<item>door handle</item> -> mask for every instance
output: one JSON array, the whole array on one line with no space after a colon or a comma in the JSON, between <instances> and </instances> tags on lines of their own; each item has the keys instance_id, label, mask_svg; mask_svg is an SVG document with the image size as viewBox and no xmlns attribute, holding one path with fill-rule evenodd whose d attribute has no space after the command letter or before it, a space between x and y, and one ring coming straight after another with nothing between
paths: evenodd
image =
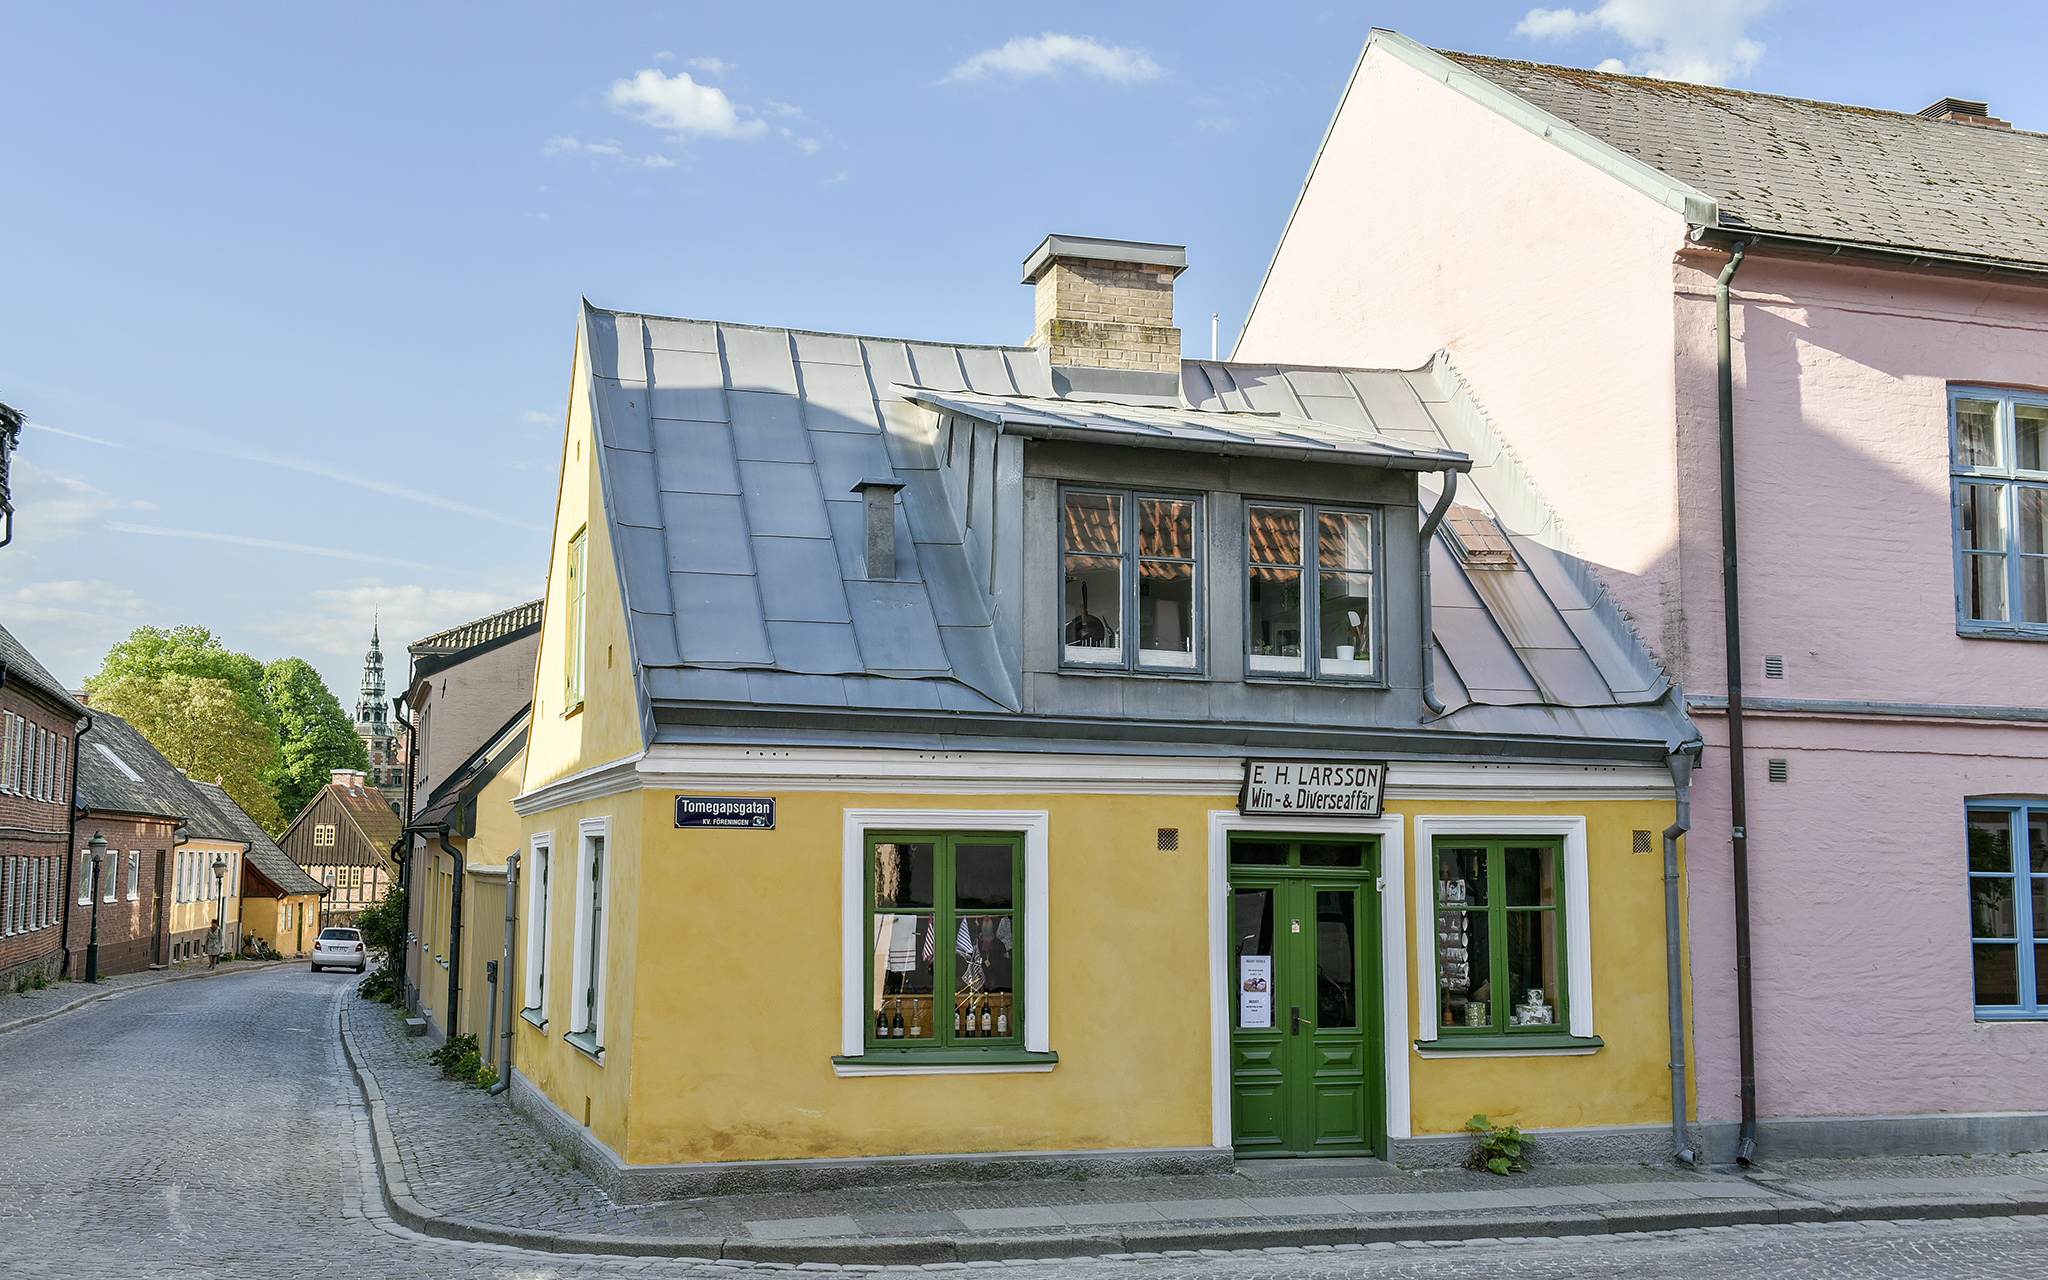
<instances>
[{"instance_id":1,"label":"door handle","mask_svg":"<svg viewBox=\"0 0 2048 1280\"><path fill-rule=\"evenodd\" d=\"M1303 1021L1300 1015L1300 1006L1292 1006L1290 1014L1291 1020L1291 1034L1299 1035Z\"/></svg>"}]
</instances>

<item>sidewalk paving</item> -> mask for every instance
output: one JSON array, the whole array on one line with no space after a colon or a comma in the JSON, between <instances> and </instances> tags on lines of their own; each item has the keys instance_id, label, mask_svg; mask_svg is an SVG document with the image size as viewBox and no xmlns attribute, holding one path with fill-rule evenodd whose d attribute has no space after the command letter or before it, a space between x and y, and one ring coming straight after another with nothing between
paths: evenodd
<instances>
[{"instance_id":1,"label":"sidewalk paving","mask_svg":"<svg viewBox=\"0 0 2048 1280\"><path fill-rule=\"evenodd\" d=\"M1753 1224L2048 1214L2048 1155L1786 1162L1752 1175L1643 1165L1544 1167L1506 1178L1467 1170L1366 1171L1358 1161L1248 1162L1230 1176L932 1184L696 1198L652 1204L618 1205L499 1098L441 1077L392 1010L348 998L342 1016L345 1046L370 1100L387 1200L400 1221L431 1234L562 1252L675 1256L746 1263L933 1264L1299 1246L1338 1248L1418 1240L1505 1240L1741 1227Z\"/></svg>"},{"instance_id":2,"label":"sidewalk paving","mask_svg":"<svg viewBox=\"0 0 2048 1280\"><path fill-rule=\"evenodd\" d=\"M236 960L209 971L203 959L195 959L159 969L104 976L95 985L77 981L59 981L42 990L0 992L0 1034L46 1020L81 1004L109 996L170 981L260 971L296 961L265 962Z\"/></svg>"}]
</instances>

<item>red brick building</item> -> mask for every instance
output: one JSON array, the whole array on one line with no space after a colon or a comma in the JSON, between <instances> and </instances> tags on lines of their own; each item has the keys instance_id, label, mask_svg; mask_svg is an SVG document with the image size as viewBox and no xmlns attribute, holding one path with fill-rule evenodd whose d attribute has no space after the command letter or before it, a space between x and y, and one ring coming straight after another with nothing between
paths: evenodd
<instances>
[{"instance_id":1,"label":"red brick building","mask_svg":"<svg viewBox=\"0 0 2048 1280\"><path fill-rule=\"evenodd\" d=\"M10 633L0 627L0 987L8 990L37 971L53 978L63 968L65 906L71 899L70 869L71 805L79 727L88 713Z\"/></svg>"}]
</instances>

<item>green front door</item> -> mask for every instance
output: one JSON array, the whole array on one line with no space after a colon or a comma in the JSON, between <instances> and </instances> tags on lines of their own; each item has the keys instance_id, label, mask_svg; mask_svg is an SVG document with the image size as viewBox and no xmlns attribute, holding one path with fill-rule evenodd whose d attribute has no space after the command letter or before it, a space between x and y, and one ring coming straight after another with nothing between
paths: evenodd
<instances>
[{"instance_id":1,"label":"green front door","mask_svg":"<svg viewBox=\"0 0 2048 1280\"><path fill-rule=\"evenodd\" d=\"M1233 1139L1238 1156L1385 1155L1378 1005L1378 847L1376 841L1248 836L1232 840L1230 875Z\"/></svg>"}]
</instances>

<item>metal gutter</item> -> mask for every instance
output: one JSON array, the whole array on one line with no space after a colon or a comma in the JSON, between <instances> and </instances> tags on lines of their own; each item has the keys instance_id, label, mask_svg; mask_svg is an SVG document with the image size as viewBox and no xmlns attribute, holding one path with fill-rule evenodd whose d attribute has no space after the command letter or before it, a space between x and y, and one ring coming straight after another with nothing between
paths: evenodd
<instances>
[{"instance_id":1,"label":"metal gutter","mask_svg":"<svg viewBox=\"0 0 2048 1280\"><path fill-rule=\"evenodd\" d=\"M2017 706L1990 706L1837 700L1746 698L1742 702L1743 711L1801 714L1830 717L1839 716L1882 718L1954 719L2034 723L2048 723L2048 708ZM1688 711L1726 712L1730 700L1721 697L1699 696L1687 698Z\"/></svg>"},{"instance_id":2,"label":"metal gutter","mask_svg":"<svg viewBox=\"0 0 2048 1280\"><path fill-rule=\"evenodd\" d=\"M1689 1165L1699 1165L1698 1153L1691 1146L1688 1128L1686 1052L1685 1047L1684 944L1680 898L1678 843L1691 826L1690 778L1703 743L1697 739L1681 745L1668 759L1676 796L1674 822L1663 831L1668 1030L1672 1097L1672 1138L1674 1159Z\"/></svg>"},{"instance_id":3,"label":"metal gutter","mask_svg":"<svg viewBox=\"0 0 2048 1280\"><path fill-rule=\"evenodd\" d=\"M2025 283L2048 283L2048 264L2031 264L1935 250L1902 248L1761 230L1719 227L1695 229L1691 238L1702 243L1729 244L1738 239L1774 247L1782 247L1834 257L1845 256L1882 261L1894 266L1943 268L1980 274L2012 276Z\"/></svg>"},{"instance_id":4,"label":"metal gutter","mask_svg":"<svg viewBox=\"0 0 2048 1280\"><path fill-rule=\"evenodd\" d=\"M1434 641L1431 584L1433 540L1454 499L1457 473L1446 469L1444 490L1419 531L1420 579L1419 583L1420 657L1422 678L1421 697L1429 713L1423 722L1446 714L1444 704L1436 697L1434 685Z\"/></svg>"},{"instance_id":5,"label":"metal gutter","mask_svg":"<svg viewBox=\"0 0 2048 1280\"><path fill-rule=\"evenodd\" d=\"M1716 285L1716 318L1724 639L1728 690L1727 702L1738 1029L1740 1076L1741 1127L1736 1157L1739 1164L1750 1165L1755 1151L1757 1113L1746 793L1746 765L1743 734L1742 669L1733 405L1730 287L1746 256L1748 241L1737 240Z\"/></svg>"}]
</instances>

